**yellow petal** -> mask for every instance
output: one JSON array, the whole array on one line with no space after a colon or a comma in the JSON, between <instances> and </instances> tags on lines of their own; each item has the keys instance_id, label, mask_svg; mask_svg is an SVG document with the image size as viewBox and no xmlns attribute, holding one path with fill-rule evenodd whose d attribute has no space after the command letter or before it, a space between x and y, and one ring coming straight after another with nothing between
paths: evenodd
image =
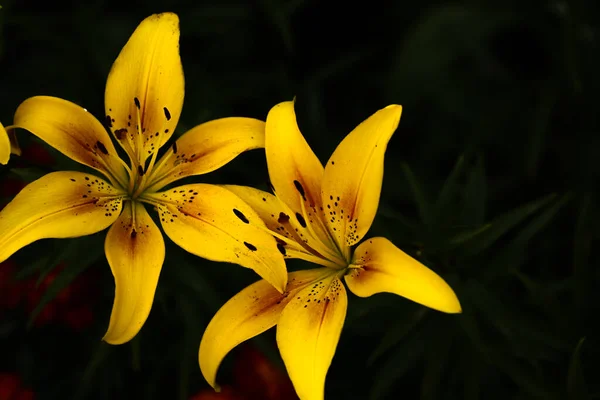
<instances>
[{"instance_id":1,"label":"yellow petal","mask_svg":"<svg viewBox=\"0 0 600 400\"><path fill-rule=\"evenodd\" d=\"M3 125L0 122L0 164L7 164L9 160L11 151L11 144L7 133Z\"/></svg>"},{"instance_id":2,"label":"yellow petal","mask_svg":"<svg viewBox=\"0 0 600 400\"><path fill-rule=\"evenodd\" d=\"M361 297L367 297L373 294L383 292L394 293L431 308L448 313L461 313L460 303L451 287L439 276L434 272L393 245L388 239L381 237L375 237L360 244L355 250L353 264L358 267L344 277L349 288L352 292Z\"/></svg>"},{"instance_id":3,"label":"yellow petal","mask_svg":"<svg viewBox=\"0 0 600 400\"><path fill-rule=\"evenodd\" d=\"M344 322L347 308L347 295L343 284L336 275L330 275L300 291L284 309L278 322L276 338L279 349L291 380L300 399L305 400L320 400L324 399L325 378L334 355Z\"/></svg>"},{"instance_id":4,"label":"yellow petal","mask_svg":"<svg viewBox=\"0 0 600 400\"><path fill-rule=\"evenodd\" d=\"M270 230L278 235L278 247L285 257L300 259L320 265L336 269L347 268L347 262L343 261L338 254L327 248L317 239L313 237L307 225L302 226L292 211L281 201L273 195L251 187L232 185L221 185L231 191L252 207Z\"/></svg>"},{"instance_id":5,"label":"yellow petal","mask_svg":"<svg viewBox=\"0 0 600 400\"><path fill-rule=\"evenodd\" d=\"M323 209L321 203L321 185L323 174L323 166L309 146L298 128L293 102L283 102L273 107L268 114L266 123L265 146L269 176L277 197L288 206L304 228L310 225L311 234L305 236L309 241L311 236L321 242L323 246L317 246L316 250L323 254L324 247L335 250L335 245L331 240L322 217ZM339 257L334 253L330 258ZM313 242L308 244L314 246Z\"/></svg>"},{"instance_id":6,"label":"yellow petal","mask_svg":"<svg viewBox=\"0 0 600 400\"><path fill-rule=\"evenodd\" d=\"M105 243L105 252L115 280L115 297L112 312L108 329L103 339L110 344L122 344L132 339L139 331L145 322L150 312L161 269L165 256L165 245L161 232L147 212L142 204L130 201L125 206L122 214L108 232Z\"/></svg>"},{"instance_id":7,"label":"yellow petal","mask_svg":"<svg viewBox=\"0 0 600 400\"><path fill-rule=\"evenodd\" d=\"M269 193L251 187L235 185L221 185L221 186L232 192L253 208L257 213L269 229L282 235L287 237L291 237L291 234L282 229L282 224L278 221L280 213L285 211L284 207L277 197Z\"/></svg>"},{"instance_id":8,"label":"yellow petal","mask_svg":"<svg viewBox=\"0 0 600 400\"><path fill-rule=\"evenodd\" d=\"M65 155L76 161L93 168L107 176L114 185L126 182L127 176L114 146L106 130L98 120L83 108L71 102L55 97L38 96L27 99L19 105L14 117L14 127L26 129Z\"/></svg>"},{"instance_id":9,"label":"yellow petal","mask_svg":"<svg viewBox=\"0 0 600 400\"><path fill-rule=\"evenodd\" d=\"M5 260L19 249L37 240L45 238L64 238L84 236L98 232L108 227L118 218L122 205L122 194L105 181L92 175L79 172L60 171L48 174L26 186L0 213L0 262Z\"/></svg>"},{"instance_id":10,"label":"yellow petal","mask_svg":"<svg viewBox=\"0 0 600 400\"><path fill-rule=\"evenodd\" d=\"M199 362L202 373L206 380L213 388L218 389L216 378L218 368L225 356L237 345L267 330L276 324L283 309L299 290L330 271L322 269L310 269L289 274L289 283L284 294L280 293L264 280L259 281L247 287L236 295L223 305L210 322L203 335L199 350Z\"/></svg>"},{"instance_id":11,"label":"yellow petal","mask_svg":"<svg viewBox=\"0 0 600 400\"><path fill-rule=\"evenodd\" d=\"M281 291L285 288L287 277L285 262L275 239L267 230L264 224L256 212L233 193L219 186L204 184L193 184L177 187L166 192L147 194L149 201L157 205L163 230L176 244L191 253L210 260L235 263L253 270Z\"/></svg>"},{"instance_id":12,"label":"yellow petal","mask_svg":"<svg viewBox=\"0 0 600 400\"><path fill-rule=\"evenodd\" d=\"M265 122L256 119L231 117L214 120L198 125L187 132L179 138L163 156L152 173L148 191L156 191L170 183L189 176L204 174L215 170L226 164L245 151L264 147L264 138Z\"/></svg>"},{"instance_id":13,"label":"yellow petal","mask_svg":"<svg viewBox=\"0 0 600 400\"><path fill-rule=\"evenodd\" d=\"M170 138L180 117L184 96L184 77L179 52L179 19L175 13L163 13L150 16L142 21L120 53L113 65L108 78L105 94L105 102L106 120L115 136L126 150L130 142L138 159L142 162ZM138 114L142 125L138 135Z\"/></svg>"},{"instance_id":14,"label":"yellow petal","mask_svg":"<svg viewBox=\"0 0 600 400\"><path fill-rule=\"evenodd\" d=\"M320 188L323 172L323 166L311 149L298 128L294 107L294 102L282 102L272 108L267 117L266 125L265 148L270 179L278 197L290 207L295 212L301 212L301 202L304 197L309 204L316 206L320 206Z\"/></svg>"},{"instance_id":15,"label":"yellow petal","mask_svg":"<svg viewBox=\"0 0 600 400\"><path fill-rule=\"evenodd\" d=\"M384 157L387 144L398 125L402 109L400 105L391 105L377 112L359 125L339 144L326 165L323 179L322 194L323 203L331 233L335 236L340 246L351 246L359 242L369 230L377 211L383 177Z\"/></svg>"}]
</instances>

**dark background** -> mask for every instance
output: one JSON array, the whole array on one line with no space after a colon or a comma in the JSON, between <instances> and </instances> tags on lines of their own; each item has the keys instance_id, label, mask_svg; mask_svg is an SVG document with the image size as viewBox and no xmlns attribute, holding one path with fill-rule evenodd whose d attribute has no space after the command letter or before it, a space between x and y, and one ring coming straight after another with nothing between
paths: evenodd
<instances>
[{"instance_id":1,"label":"dark background","mask_svg":"<svg viewBox=\"0 0 600 400\"><path fill-rule=\"evenodd\" d=\"M300 129L323 162L350 129L379 109L394 102L404 106L402 121L388 148L379 214L369 236L383 235L442 275L454 287L465 312L457 317L435 312L393 295L381 294L364 300L351 295L346 324L327 379L326 399L600 399L598 320L600 308L598 260L599 218L597 187L600 177L598 116L600 73L598 1L397 1L333 2L301 0L131 2L117 1L56 1L2 0L0 14L0 121L9 126L18 103L33 95L53 95L76 102L101 118L105 81L111 65L137 24L149 14L165 11L178 12L181 22L181 53L186 79L186 96L177 135L205 120L233 115L265 118L271 106L295 96ZM39 241L13 256L17 283L5 279L0 290L28 281L15 296L29 297L47 283L38 298L0 309L0 373L13 374L40 399L91 398L187 399L207 386L197 365L197 350L204 326L230 296L257 279L254 273L233 265L212 263L190 255L167 240L167 255L152 313L142 331L129 345L111 346L99 341L107 327L114 287L103 252L104 232L87 238ZM4 204L18 180L30 181L53 169L83 168L22 132L18 134L25 153L0 170ZM253 151L199 181L268 187L263 151ZM56 295L72 285L84 285L83 294L69 294L61 309L88 304L92 322L76 329L60 321L58 307L46 323L32 323L45 304L57 304ZM271 330L254 342L276 366L281 366ZM234 351L221 368L219 382L230 380Z\"/></svg>"}]
</instances>

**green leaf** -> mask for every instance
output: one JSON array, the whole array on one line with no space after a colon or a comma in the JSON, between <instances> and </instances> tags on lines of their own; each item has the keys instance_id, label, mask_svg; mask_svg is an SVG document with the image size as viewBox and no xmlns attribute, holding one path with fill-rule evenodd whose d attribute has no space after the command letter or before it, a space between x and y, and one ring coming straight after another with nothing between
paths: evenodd
<instances>
[{"instance_id":1,"label":"green leaf","mask_svg":"<svg viewBox=\"0 0 600 400\"><path fill-rule=\"evenodd\" d=\"M402 343L390 357L389 359L381 364L376 374L377 378L373 383L369 395L369 400L375 400L383 398L388 394L400 378L409 370L419 363L425 349L425 345L422 339L414 336L413 340L407 340Z\"/></svg>"},{"instance_id":2,"label":"green leaf","mask_svg":"<svg viewBox=\"0 0 600 400\"><path fill-rule=\"evenodd\" d=\"M438 396L438 388L449 360L450 352L454 337L454 332L448 329L442 323L438 329L434 329L432 333L436 336L430 340L426 350L424 372L421 384L421 400L435 400Z\"/></svg>"},{"instance_id":3,"label":"green leaf","mask_svg":"<svg viewBox=\"0 0 600 400\"><path fill-rule=\"evenodd\" d=\"M24 168L15 168L11 169L12 174L16 175L16 177L27 183L33 182L38 179L47 174L48 171L45 171L39 168L33 167L28 167Z\"/></svg>"},{"instance_id":4,"label":"green leaf","mask_svg":"<svg viewBox=\"0 0 600 400\"><path fill-rule=\"evenodd\" d=\"M177 265L173 265L176 269L176 273L169 275L177 280L174 284L176 288L180 285L192 289L205 304L207 309L213 311L219 309L223 302L223 296L217 291L212 283L208 281L202 271L203 267L211 267L206 265L198 265L207 262L196 258L195 263L191 263L188 256L177 257Z\"/></svg>"},{"instance_id":5,"label":"green leaf","mask_svg":"<svg viewBox=\"0 0 600 400\"><path fill-rule=\"evenodd\" d=\"M564 205L572 199L572 194L568 193L559 198L559 199L530 221L525 228L520 231L514 240L516 243L528 243L532 238L549 224Z\"/></svg>"},{"instance_id":6,"label":"green leaf","mask_svg":"<svg viewBox=\"0 0 600 400\"><path fill-rule=\"evenodd\" d=\"M439 218L444 209L446 209L450 204L451 199L458 194L459 185L458 181L464 170L465 164L465 158L462 154L457 160L452 170L445 181L439 194L434 206L435 211L435 215Z\"/></svg>"},{"instance_id":7,"label":"green leaf","mask_svg":"<svg viewBox=\"0 0 600 400\"><path fill-rule=\"evenodd\" d=\"M558 92L553 81L547 84L538 97L540 99L536 109L533 115L532 126L530 130L529 141L529 156L527 157L526 168L529 178L534 178L538 173L538 167L541 155L544 149L544 139L549 130L549 126L553 116L552 114L558 99Z\"/></svg>"},{"instance_id":8,"label":"green leaf","mask_svg":"<svg viewBox=\"0 0 600 400\"><path fill-rule=\"evenodd\" d=\"M579 340L579 341L570 359L567 381L567 391L568 399L573 400L584 400L589 399L588 391L586 385L584 377L583 370L581 363L581 353L583 344L585 340L585 336Z\"/></svg>"},{"instance_id":9,"label":"green leaf","mask_svg":"<svg viewBox=\"0 0 600 400\"><path fill-rule=\"evenodd\" d=\"M477 158L473 166L469 171L463 195L462 204L463 204L461 221L465 224L470 225L480 225L484 223L486 211L487 183L483 158L480 154Z\"/></svg>"},{"instance_id":10,"label":"green leaf","mask_svg":"<svg viewBox=\"0 0 600 400\"><path fill-rule=\"evenodd\" d=\"M521 362L513 358L511 353L506 351L506 349L505 348L490 350L489 354L491 358L492 363L508 376L523 390L529 394L531 398L543 400L559 400L559 391L553 390L551 382L546 382L534 375L533 367L528 368Z\"/></svg>"},{"instance_id":11,"label":"green leaf","mask_svg":"<svg viewBox=\"0 0 600 400\"><path fill-rule=\"evenodd\" d=\"M573 273L575 284L574 292L575 304L575 310L577 310L580 323L584 322L590 311L590 300L593 296L594 284L594 270L589 260L591 255L593 236L593 227L596 217L593 213L593 205L592 196L585 195L578 206L579 210L573 241Z\"/></svg>"},{"instance_id":12,"label":"green leaf","mask_svg":"<svg viewBox=\"0 0 600 400\"><path fill-rule=\"evenodd\" d=\"M402 163L401 168L404 173L407 180L413 196L420 217L422 222L427 226L431 226L431 209L430 204L428 200L425 196L422 190L421 186L414 175L411 169L406 163Z\"/></svg>"},{"instance_id":13,"label":"green leaf","mask_svg":"<svg viewBox=\"0 0 600 400\"><path fill-rule=\"evenodd\" d=\"M88 363L78 384L74 397L75 400L86 398L92 389L94 390L92 383L98 372L109 356L113 347L107 343L100 341L95 350L91 356Z\"/></svg>"},{"instance_id":14,"label":"green leaf","mask_svg":"<svg viewBox=\"0 0 600 400\"><path fill-rule=\"evenodd\" d=\"M372 365L396 346L417 326L428 313L429 309L425 307L419 307L415 312L406 316L406 318L402 318L393 325L390 329L385 332L379 341L379 345L373 351L367 362L368 367Z\"/></svg>"},{"instance_id":15,"label":"green leaf","mask_svg":"<svg viewBox=\"0 0 600 400\"><path fill-rule=\"evenodd\" d=\"M497 241L501 237L521 222L556 198L556 194L551 194L540 199L526 204L503 214L491 221L491 227L472 240L467 250L467 254L474 255L480 253L487 249Z\"/></svg>"},{"instance_id":16,"label":"green leaf","mask_svg":"<svg viewBox=\"0 0 600 400\"><path fill-rule=\"evenodd\" d=\"M447 245L443 248L448 250L467 243L471 240L479 236L489 229L492 225L490 223L479 226L477 226L471 229L465 230L455 235L448 240Z\"/></svg>"}]
</instances>

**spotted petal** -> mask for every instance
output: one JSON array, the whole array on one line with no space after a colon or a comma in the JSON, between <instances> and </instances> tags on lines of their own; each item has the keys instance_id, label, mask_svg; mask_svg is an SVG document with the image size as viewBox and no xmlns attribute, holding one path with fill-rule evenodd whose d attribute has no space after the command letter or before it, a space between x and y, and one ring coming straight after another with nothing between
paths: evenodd
<instances>
[{"instance_id":1,"label":"spotted petal","mask_svg":"<svg viewBox=\"0 0 600 400\"><path fill-rule=\"evenodd\" d=\"M210 260L234 263L252 269L280 291L284 290L287 280L287 273L282 253L278 250L276 240L268 231L263 222L254 210L233 193L219 186L204 184L192 184L178 187L166 192L147 194L149 200L157 205L163 230L175 243L191 253Z\"/></svg>"},{"instance_id":2,"label":"spotted petal","mask_svg":"<svg viewBox=\"0 0 600 400\"><path fill-rule=\"evenodd\" d=\"M327 220L331 231L340 246L352 246L360 241L369 229L377 212L383 176L384 156L387 144L398 125L402 109L399 105L391 105L377 112L359 125L340 143L327 163L323 179L322 193L323 205L329 216Z\"/></svg>"},{"instance_id":3,"label":"spotted petal","mask_svg":"<svg viewBox=\"0 0 600 400\"><path fill-rule=\"evenodd\" d=\"M140 164L170 138L180 117L184 96L184 77L179 52L179 20L176 14L170 13L154 14L143 20L132 35L114 63L108 78L105 93L105 103L106 119L117 139L129 153L132 149Z\"/></svg>"},{"instance_id":4,"label":"spotted petal","mask_svg":"<svg viewBox=\"0 0 600 400\"><path fill-rule=\"evenodd\" d=\"M316 206L320 206L320 188L323 172L323 166L314 153L304 138L297 125L294 103L290 101L281 103L272 108L267 117L266 125L265 148L270 180L278 197L292 209L296 212L301 212L301 203L304 197L308 203Z\"/></svg>"},{"instance_id":5,"label":"spotted petal","mask_svg":"<svg viewBox=\"0 0 600 400\"><path fill-rule=\"evenodd\" d=\"M198 125L187 132L179 138L163 156L153 171L148 190L153 191L159 190L170 183L189 176L205 174L215 170L226 164L245 151L264 147L264 138L265 122L256 119L232 117L214 120Z\"/></svg>"},{"instance_id":6,"label":"spotted petal","mask_svg":"<svg viewBox=\"0 0 600 400\"><path fill-rule=\"evenodd\" d=\"M393 245L388 239L381 237L375 237L362 243L356 248L352 262L357 268L352 269L351 273L345 276L346 283L352 292L361 297L367 297L373 294L383 292L394 293L431 308L448 313L461 313L461 306L453 290L443 279L434 272Z\"/></svg>"},{"instance_id":7,"label":"spotted petal","mask_svg":"<svg viewBox=\"0 0 600 400\"><path fill-rule=\"evenodd\" d=\"M289 283L284 294L280 293L264 280L259 281L247 287L225 303L213 318L206 329L202 338L199 351L199 361L201 370L206 380L213 388L218 389L216 378L218 368L225 356L237 345L267 330L276 324L283 309L299 290L314 281L331 272L322 268L302 271L294 272L289 274Z\"/></svg>"},{"instance_id":8,"label":"spotted petal","mask_svg":"<svg viewBox=\"0 0 600 400\"><path fill-rule=\"evenodd\" d=\"M142 204L130 201L126 205L120 217L110 229L106 237L105 246L106 255L115 280L115 298L109 326L103 340L112 344L122 344L132 339L139 331L145 322L151 310L160 272L165 258L165 246L162 234Z\"/></svg>"},{"instance_id":9,"label":"spotted petal","mask_svg":"<svg viewBox=\"0 0 600 400\"><path fill-rule=\"evenodd\" d=\"M0 262L4 261L19 249L37 240L45 238L65 238L89 235L100 231L111 225L119 216L122 205L122 193L100 178L85 173L60 171L48 174L26 186L0 213Z\"/></svg>"},{"instance_id":10,"label":"spotted petal","mask_svg":"<svg viewBox=\"0 0 600 400\"><path fill-rule=\"evenodd\" d=\"M93 168L102 173L112 181L113 185L119 184L123 186L127 179L127 176L114 146L106 130L97 119L83 108L71 102L55 97L37 96L28 99L19 105L14 117L14 127L26 129L65 155L78 162Z\"/></svg>"},{"instance_id":11,"label":"spotted petal","mask_svg":"<svg viewBox=\"0 0 600 400\"><path fill-rule=\"evenodd\" d=\"M344 287L337 275L329 275L298 292L284 309L278 322L276 338L279 349L291 380L299 397L303 400L324 400L325 378L334 355L344 322L347 308L347 295Z\"/></svg>"},{"instance_id":12,"label":"spotted petal","mask_svg":"<svg viewBox=\"0 0 600 400\"><path fill-rule=\"evenodd\" d=\"M291 209L293 214L303 227L311 232L304 237L310 241L309 245L324 255L328 249L335 249L335 245L332 241L322 218L321 195L321 184L323 176L323 166L311 149L298 128L293 102L283 102L273 107L267 117L265 139L265 147L269 176L277 197ZM329 256L335 258L335 253Z\"/></svg>"}]
</instances>

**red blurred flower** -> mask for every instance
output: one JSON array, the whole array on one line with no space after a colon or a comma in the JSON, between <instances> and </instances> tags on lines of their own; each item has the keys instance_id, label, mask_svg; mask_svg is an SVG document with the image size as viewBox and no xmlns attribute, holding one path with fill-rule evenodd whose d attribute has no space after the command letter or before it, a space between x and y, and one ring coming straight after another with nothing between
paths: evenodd
<instances>
[{"instance_id":1,"label":"red blurred flower","mask_svg":"<svg viewBox=\"0 0 600 400\"><path fill-rule=\"evenodd\" d=\"M92 309L98 296L91 272L87 272L75 278L69 285L65 287L49 302L43 307L34 320L34 325L38 327L53 322L60 322L65 324L75 331L80 332L92 324L93 320L93 313ZM60 264L47 274L37 286L38 275L23 281L15 281L16 263L10 259L0 264L0 309L14 309L23 302L28 313L32 313L38 305L46 292L58 275L64 268L65 264Z\"/></svg>"},{"instance_id":2,"label":"red blurred flower","mask_svg":"<svg viewBox=\"0 0 600 400\"><path fill-rule=\"evenodd\" d=\"M291 382L286 373L271 363L269 359L254 346L248 343L242 345L236 356L233 369L233 382L229 385L223 385L221 392L217 393L211 389L203 390L194 396L189 400L297 400L298 398L294 390Z\"/></svg>"},{"instance_id":3,"label":"red blurred flower","mask_svg":"<svg viewBox=\"0 0 600 400\"><path fill-rule=\"evenodd\" d=\"M38 142L33 141L25 147L21 149L22 153L15 163L16 166L29 166L32 164L42 166L49 166L53 165L55 161L48 150L42 144Z\"/></svg>"},{"instance_id":4,"label":"red blurred flower","mask_svg":"<svg viewBox=\"0 0 600 400\"><path fill-rule=\"evenodd\" d=\"M33 391L27 388L23 387L20 377L14 374L6 373L0 373L0 400L34 400L35 396Z\"/></svg>"},{"instance_id":5,"label":"red blurred flower","mask_svg":"<svg viewBox=\"0 0 600 400\"><path fill-rule=\"evenodd\" d=\"M14 309L23 299L25 291L23 282L19 282L14 279L16 268L16 264L10 259L0 263L0 309Z\"/></svg>"}]
</instances>

